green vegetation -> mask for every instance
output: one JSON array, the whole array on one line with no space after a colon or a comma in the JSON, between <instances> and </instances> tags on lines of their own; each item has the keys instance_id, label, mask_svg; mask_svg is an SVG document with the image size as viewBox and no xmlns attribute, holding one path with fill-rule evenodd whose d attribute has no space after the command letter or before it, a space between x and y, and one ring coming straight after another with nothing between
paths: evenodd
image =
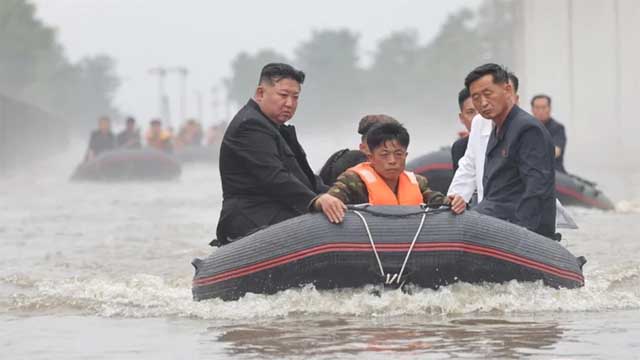
<instances>
[{"instance_id":1,"label":"green vegetation","mask_svg":"<svg viewBox=\"0 0 640 360\"><path fill-rule=\"evenodd\" d=\"M43 24L35 15L35 6L25 0L2 0L0 4L0 67L0 94L7 96L38 107L67 122L72 128L83 131L94 125L96 117L101 114L116 114L112 99L119 84L114 68L114 61L107 56L101 55L85 58L74 64L66 58L63 49L57 40L55 30Z\"/></svg>"},{"instance_id":2,"label":"green vegetation","mask_svg":"<svg viewBox=\"0 0 640 360\"><path fill-rule=\"evenodd\" d=\"M476 66L486 62L497 62L508 66L514 63L512 52L514 38L513 34L516 6L511 0L486 0L477 10L463 9L451 15L435 37L425 44L420 44L415 31L396 32L379 41L370 65L366 67L360 65L358 55L358 35L345 29L314 31L308 41L299 44L293 58L289 59L270 49L261 49L254 54L240 53L233 62L232 75L226 82L229 100L242 106L253 93L261 67L268 62L283 61L290 63L306 72L307 80L304 85L303 99L297 117L304 119L306 128L331 129L344 122L347 129L353 128L354 121L363 115L363 108L368 113L385 112L395 116L402 121L421 120L451 122L453 112L457 112L456 95L462 87L465 75Z\"/></svg>"}]
</instances>

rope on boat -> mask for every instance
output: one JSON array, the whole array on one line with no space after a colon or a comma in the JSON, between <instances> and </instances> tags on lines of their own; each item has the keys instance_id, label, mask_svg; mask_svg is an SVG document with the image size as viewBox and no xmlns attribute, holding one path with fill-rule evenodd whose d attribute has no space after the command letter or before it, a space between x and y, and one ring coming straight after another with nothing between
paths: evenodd
<instances>
[{"instance_id":1,"label":"rope on boat","mask_svg":"<svg viewBox=\"0 0 640 360\"><path fill-rule=\"evenodd\" d=\"M424 224L426 217L427 213L430 209L428 207L423 214L421 220L420 224L416 233L413 239L402 266L397 280L399 284L399 282L403 274L405 267L416 241L420 234Z\"/></svg>"},{"instance_id":2,"label":"rope on boat","mask_svg":"<svg viewBox=\"0 0 640 360\"><path fill-rule=\"evenodd\" d=\"M354 213L360 217L363 223L365 228L372 247L376 260L377 260L382 277L384 277L385 273L380 259L373 239L367 222L363 215L358 211L354 209Z\"/></svg>"},{"instance_id":3,"label":"rope on boat","mask_svg":"<svg viewBox=\"0 0 640 360\"><path fill-rule=\"evenodd\" d=\"M373 250L374 254L378 264L381 275L385 280L385 284L389 285L394 283L394 281L399 285L410 255L414 247L415 243L421 232L428 212L429 212L430 208L426 208L423 212L420 224L417 231L414 236L401 268L400 272L395 274L389 274L385 273L382 263L379 256L369 227L365 217L357 210L352 211L361 218L365 228Z\"/></svg>"}]
</instances>

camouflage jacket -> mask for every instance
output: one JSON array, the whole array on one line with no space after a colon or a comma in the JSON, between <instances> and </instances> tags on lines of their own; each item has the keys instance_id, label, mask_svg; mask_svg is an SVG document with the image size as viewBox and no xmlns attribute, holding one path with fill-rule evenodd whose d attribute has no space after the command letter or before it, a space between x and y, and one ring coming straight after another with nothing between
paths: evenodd
<instances>
[{"instance_id":1,"label":"camouflage jacket","mask_svg":"<svg viewBox=\"0 0 640 360\"><path fill-rule=\"evenodd\" d=\"M329 194L339 199L345 204L360 204L369 202L369 196L366 185L361 179L359 175L352 171L346 171L338 177L335 183L327 192ZM434 205L449 204L449 199L439 192L431 190L428 185L428 181L426 177L416 174L416 178L419 184L420 191L422 192L424 203Z\"/></svg>"}]
</instances>

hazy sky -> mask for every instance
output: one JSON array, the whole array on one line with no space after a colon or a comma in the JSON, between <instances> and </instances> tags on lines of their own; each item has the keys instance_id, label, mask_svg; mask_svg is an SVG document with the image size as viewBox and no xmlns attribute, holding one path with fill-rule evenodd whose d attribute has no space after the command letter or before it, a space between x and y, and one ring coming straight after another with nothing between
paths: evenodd
<instances>
[{"instance_id":1,"label":"hazy sky","mask_svg":"<svg viewBox=\"0 0 640 360\"><path fill-rule=\"evenodd\" d=\"M144 0L31 0L38 6L38 16L48 24L58 29L59 38L71 60L75 61L84 56L105 53L116 59L118 72L123 82L116 100L118 105L125 113L135 115L142 121L158 114L157 80L147 72L154 66L186 66L189 70L187 115L196 115L196 91L202 94L205 123L212 121L211 103L213 98L210 90L229 74L231 60L241 51L254 52L261 48L271 48L290 56L297 44L309 38L313 29L348 28L360 34L361 55L364 63L379 40L393 31L412 28L418 31L421 41L425 42L434 36L448 15L462 6L476 6L480 0L419 1L342 0L306 1L283 0L277 1ZM167 77L166 89L170 96L174 122L177 114L179 88L178 75ZM313 74L308 74L308 80L313 82ZM248 89L248 97L253 89Z\"/></svg>"}]
</instances>

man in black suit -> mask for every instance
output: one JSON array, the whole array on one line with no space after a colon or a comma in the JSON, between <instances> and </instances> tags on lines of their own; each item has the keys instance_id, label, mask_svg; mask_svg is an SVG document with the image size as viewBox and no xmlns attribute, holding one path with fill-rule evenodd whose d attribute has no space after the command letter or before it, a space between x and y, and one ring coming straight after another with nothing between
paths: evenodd
<instances>
[{"instance_id":1,"label":"man in black suit","mask_svg":"<svg viewBox=\"0 0 640 360\"><path fill-rule=\"evenodd\" d=\"M307 161L305 152L298 142L294 126L284 124L294 116L305 74L289 65L280 63L272 63L266 65L262 70L257 88L254 96L234 117L227 128L221 144L219 165L223 191L223 203L217 230L217 243L223 245L263 228L307 212L310 201L318 194L324 192L329 188L313 172Z\"/></svg>"},{"instance_id":2,"label":"man in black suit","mask_svg":"<svg viewBox=\"0 0 640 360\"><path fill-rule=\"evenodd\" d=\"M540 94L533 97L531 101L532 113L538 120L542 122L549 132L555 145L555 166L556 170L561 172L566 173L564 166L564 156L567 139L565 129L563 125L550 116L551 108L551 99L548 95Z\"/></svg>"},{"instance_id":3,"label":"man in black suit","mask_svg":"<svg viewBox=\"0 0 640 360\"><path fill-rule=\"evenodd\" d=\"M469 90L474 106L484 118L491 119L494 124L487 146L483 177L484 197L475 209L479 212L512 222L545 236L552 238L555 234L556 202L555 197L554 146L550 134L541 123L515 104L508 73L503 67L495 64L485 64L473 70L465 79L465 85Z\"/></svg>"}]
</instances>

